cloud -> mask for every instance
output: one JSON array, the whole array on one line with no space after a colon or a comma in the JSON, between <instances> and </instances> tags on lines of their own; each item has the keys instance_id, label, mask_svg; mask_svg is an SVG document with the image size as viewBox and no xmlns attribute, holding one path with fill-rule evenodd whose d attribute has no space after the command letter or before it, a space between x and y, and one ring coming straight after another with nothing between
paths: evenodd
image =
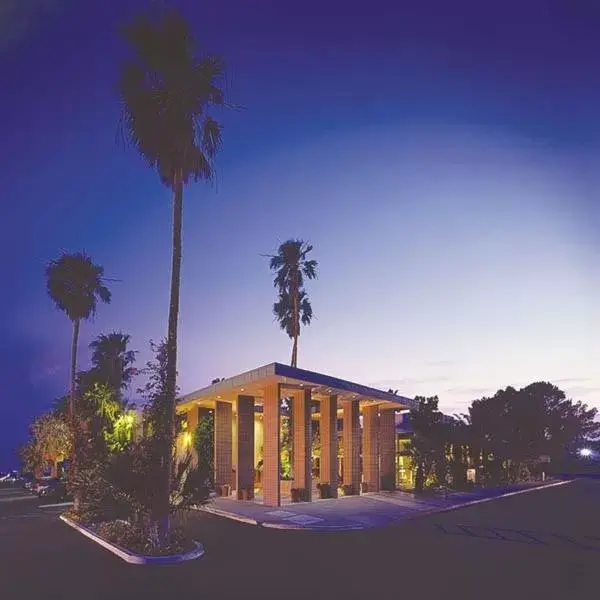
<instances>
[{"instance_id":1,"label":"cloud","mask_svg":"<svg viewBox=\"0 0 600 600\"><path fill-rule=\"evenodd\" d=\"M437 361L431 361L426 363L426 366L431 367L439 367L452 366L456 364L456 361L452 360L441 360Z\"/></svg>"},{"instance_id":2,"label":"cloud","mask_svg":"<svg viewBox=\"0 0 600 600\"><path fill-rule=\"evenodd\" d=\"M51 10L64 3L64 0L0 0L0 52L5 50L28 34L34 26L38 24L46 12Z\"/></svg>"},{"instance_id":3,"label":"cloud","mask_svg":"<svg viewBox=\"0 0 600 600\"><path fill-rule=\"evenodd\" d=\"M372 387L379 389L386 389L390 388L399 390L401 394L403 388L411 387L417 385L423 385L446 381L450 378L443 376L438 377L412 378L381 380L368 384Z\"/></svg>"},{"instance_id":4,"label":"cloud","mask_svg":"<svg viewBox=\"0 0 600 600\"><path fill-rule=\"evenodd\" d=\"M558 384L578 384L588 382L593 380L591 378L587 378L583 377L585 378L569 378L555 379L551 382L557 385Z\"/></svg>"},{"instance_id":5,"label":"cloud","mask_svg":"<svg viewBox=\"0 0 600 600\"><path fill-rule=\"evenodd\" d=\"M492 393L489 388L480 387L456 386L457 387L447 388L445 391L446 393L472 396L473 398L477 398L483 395Z\"/></svg>"}]
</instances>

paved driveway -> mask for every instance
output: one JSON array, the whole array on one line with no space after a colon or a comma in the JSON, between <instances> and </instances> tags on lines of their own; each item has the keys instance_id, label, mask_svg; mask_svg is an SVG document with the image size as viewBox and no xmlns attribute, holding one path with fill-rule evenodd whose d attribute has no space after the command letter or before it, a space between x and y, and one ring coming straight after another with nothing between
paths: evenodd
<instances>
[{"instance_id":1,"label":"paved driveway","mask_svg":"<svg viewBox=\"0 0 600 600\"><path fill-rule=\"evenodd\" d=\"M435 600L443 598L522 600L533 598L588 600L598 595L598 571L600 547L591 537L600 537L600 482L580 481L570 484L406 522L384 528L324 535L320 533L279 531L247 525L196 512L187 517L187 529L205 545L207 553L202 559L180 565L153 567L127 565L56 519L56 515L46 511L37 517L24 517L39 510L27 505L0 522L0 580L9 600L38 598L42 600L151 599L182 598L372 598L392 599L412 596ZM526 539L522 532L534 532L537 542Z\"/></svg>"}]
</instances>

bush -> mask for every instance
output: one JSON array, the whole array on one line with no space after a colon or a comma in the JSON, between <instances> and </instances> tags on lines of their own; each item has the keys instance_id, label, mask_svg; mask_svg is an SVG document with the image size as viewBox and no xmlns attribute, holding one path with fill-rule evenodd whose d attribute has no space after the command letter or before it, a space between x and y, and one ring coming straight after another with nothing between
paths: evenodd
<instances>
[{"instance_id":1,"label":"bush","mask_svg":"<svg viewBox=\"0 0 600 600\"><path fill-rule=\"evenodd\" d=\"M107 541L122 548L139 554L156 556L181 553L190 549L191 544L186 541L180 529L172 528L170 542L167 546L160 547L157 542L158 536L155 530L120 520L115 520L95 524L90 527L95 533Z\"/></svg>"}]
</instances>

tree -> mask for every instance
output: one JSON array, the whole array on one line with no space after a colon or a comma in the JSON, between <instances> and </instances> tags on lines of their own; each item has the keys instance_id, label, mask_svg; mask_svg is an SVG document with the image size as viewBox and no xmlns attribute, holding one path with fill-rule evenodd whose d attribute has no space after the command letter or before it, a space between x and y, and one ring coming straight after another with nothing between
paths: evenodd
<instances>
[{"instance_id":1,"label":"tree","mask_svg":"<svg viewBox=\"0 0 600 600\"><path fill-rule=\"evenodd\" d=\"M21 450L21 459L24 467L32 472L42 469L49 461L55 466L58 461L72 456L73 444L73 437L72 432L65 418L51 413L37 418L31 425L29 442Z\"/></svg>"},{"instance_id":2,"label":"tree","mask_svg":"<svg viewBox=\"0 0 600 600\"><path fill-rule=\"evenodd\" d=\"M114 398L119 404L123 405L122 393L127 389L137 372L134 366L137 351L128 349L130 336L121 332L114 332L107 334L101 334L88 345L92 351L92 367L91 371L96 381L106 384L113 392Z\"/></svg>"},{"instance_id":3,"label":"tree","mask_svg":"<svg viewBox=\"0 0 600 600\"><path fill-rule=\"evenodd\" d=\"M488 477L494 482L503 479L513 481L535 468L541 455L549 455L555 464L582 445L584 441L600 437L600 424L595 421L596 409L590 409L584 404L567 399L564 392L549 382L536 382L518 390L510 386L491 396L474 401L466 418L470 428L470 435L475 457L481 453L483 467Z\"/></svg>"},{"instance_id":4,"label":"tree","mask_svg":"<svg viewBox=\"0 0 600 600\"><path fill-rule=\"evenodd\" d=\"M298 338L300 334L300 325L309 325L313 317L312 307L304 287L304 279L316 279L318 262L313 259L308 259L308 254L312 251L313 246L301 240L290 239L279 246L278 253L270 256L270 270L275 271L274 284L278 291L278 299L273 306L273 312L281 327L293 341L291 366L297 367L297 360Z\"/></svg>"},{"instance_id":5,"label":"tree","mask_svg":"<svg viewBox=\"0 0 600 600\"><path fill-rule=\"evenodd\" d=\"M411 410L411 419L413 434L410 445L411 458L416 469L415 476L415 492L422 492L426 481L437 460L439 470L445 459L445 448L446 440L441 413L438 409L438 396L428 397L416 396L415 401L419 402L416 409Z\"/></svg>"},{"instance_id":6,"label":"tree","mask_svg":"<svg viewBox=\"0 0 600 600\"><path fill-rule=\"evenodd\" d=\"M69 409L71 426L74 433L74 443L72 467L75 468L77 431L76 416L76 392L77 348L81 321L87 320L94 316L99 302L109 303L111 299L111 294L103 279L104 271L103 267L94 263L92 259L84 252L70 253L63 252L60 257L50 262L46 268L47 290L48 294L58 309L66 314L73 325L70 378L70 394ZM78 501L75 497L76 506Z\"/></svg>"},{"instance_id":7,"label":"tree","mask_svg":"<svg viewBox=\"0 0 600 600\"><path fill-rule=\"evenodd\" d=\"M198 54L193 33L185 19L175 11L170 10L160 14L158 20L145 16L139 17L123 31L132 54L123 65L118 85L122 107L122 130L125 136L173 194L172 260L167 345L167 377L164 401L166 405L164 431L162 473L163 481L162 504L156 518L160 520L160 534L162 543L167 543L169 532L169 496L171 473L171 450L174 433L174 411L176 390L177 344L182 247L183 189L191 181L212 181L215 173L213 161L222 144L221 125L207 113L212 106L225 106L222 82L224 75L224 63L220 57Z\"/></svg>"},{"instance_id":8,"label":"tree","mask_svg":"<svg viewBox=\"0 0 600 600\"><path fill-rule=\"evenodd\" d=\"M197 428L193 434L193 444L197 454L199 464L204 464L210 480L211 485L214 485L214 415L213 411L206 411L199 415Z\"/></svg>"}]
</instances>

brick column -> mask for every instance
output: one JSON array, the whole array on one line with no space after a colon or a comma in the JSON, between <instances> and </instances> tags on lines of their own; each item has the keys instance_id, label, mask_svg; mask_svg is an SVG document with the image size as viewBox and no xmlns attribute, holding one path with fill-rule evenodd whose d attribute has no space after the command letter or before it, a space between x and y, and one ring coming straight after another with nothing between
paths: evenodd
<instances>
[{"instance_id":1,"label":"brick column","mask_svg":"<svg viewBox=\"0 0 600 600\"><path fill-rule=\"evenodd\" d=\"M359 406L358 401L342 400L343 412L343 484L352 486L353 493L359 493L360 487L360 435Z\"/></svg>"},{"instance_id":2,"label":"brick column","mask_svg":"<svg viewBox=\"0 0 600 600\"><path fill-rule=\"evenodd\" d=\"M264 392L263 417L263 503L268 506L280 507L280 387L278 383L270 383L265 386Z\"/></svg>"},{"instance_id":3,"label":"brick column","mask_svg":"<svg viewBox=\"0 0 600 600\"><path fill-rule=\"evenodd\" d=\"M391 408L382 408L380 411L379 421L380 465L382 488L387 488L394 489L396 485L395 476L396 478L395 456L396 452L395 409Z\"/></svg>"},{"instance_id":4,"label":"brick column","mask_svg":"<svg viewBox=\"0 0 600 600\"><path fill-rule=\"evenodd\" d=\"M380 487L379 466L379 414L377 405L368 405L363 408L362 456L363 462L363 478L369 492L378 492Z\"/></svg>"},{"instance_id":5,"label":"brick column","mask_svg":"<svg viewBox=\"0 0 600 600\"><path fill-rule=\"evenodd\" d=\"M320 469L320 483L330 483L332 496L337 498L338 492L338 469L337 446L337 396L333 395L320 401L320 436L321 446Z\"/></svg>"},{"instance_id":6,"label":"brick column","mask_svg":"<svg viewBox=\"0 0 600 600\"><path fill-rule=\"evenodd\" d=\"M232 405L227 402L216 401L215 416L215 487L219 493L221 485L232 485Z\"/></svg>"},{"instance_id":7,"label":"brick column","mask_svg":"<svg viewBox=\"0 0 600 600\"><path fill-rule=\"evenodd\" d=\"M311 502L312 488L312 459L311 395L311 390L295 391L292 404L293 418L293 474L294 476L293 487L305 489L307 494L306 500Z\"/></svg>"},{"instance_id":8,"label":"brick column","mask_svg":"<svg viewBox=\"0 0 600 600\"><path fill-rule=\"evenodd\" d=\"M250 493L247 499L252 499L254 487L254 397L250 396L239 395L237 401L237 433L236 486L238 499L242 499L242 490L247 489Z\"/></svg>"},{"instance_id":9,"label":"brick column","mask_svg":"<svg viewBox=\"0 0 600 600\"><path fill-rule=\"evenodd\" d=\"M193 443L194 439L195 432L198 424L199 414L199 410L200 410L198 406L194 406L186 412L187 427L187 431L191 434L192 444L189 448L189 450L192 455L193 466L197 466L198 462L198 455L195 447Z\"/></svg>"}]
</instances>

